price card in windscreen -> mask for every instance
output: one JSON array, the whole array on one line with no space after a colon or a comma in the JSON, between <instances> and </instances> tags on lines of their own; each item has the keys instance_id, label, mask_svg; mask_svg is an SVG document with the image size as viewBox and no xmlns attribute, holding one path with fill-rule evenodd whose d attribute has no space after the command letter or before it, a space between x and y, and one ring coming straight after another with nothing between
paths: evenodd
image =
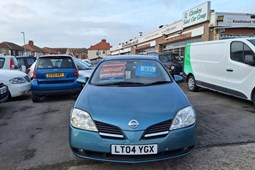
<instances>
[{"instance_id":1,"label":"price card in windscreen","mask_svg":"<svg viewBox=\"0 0 255 170\"><path fill-rule=\"evenodd\" d=\"M126 62L110 62L112 63L107 63L103 65L101 70L100 73L100 81L113 81L118 80L116 81L123 80L124 80L125 66Z\"/></svg>"},{"instance_id":2,"label":"price card in windscreen","mask_svg":"<svg viewBox=\"0 0 255 170\"><path fill-rule=\"evenodd\" d=\"M148 62L144 62L136 68L136 76L152 77L156 77L158 73L157 71L157 67Z\"/></svg>"}]
</instances>

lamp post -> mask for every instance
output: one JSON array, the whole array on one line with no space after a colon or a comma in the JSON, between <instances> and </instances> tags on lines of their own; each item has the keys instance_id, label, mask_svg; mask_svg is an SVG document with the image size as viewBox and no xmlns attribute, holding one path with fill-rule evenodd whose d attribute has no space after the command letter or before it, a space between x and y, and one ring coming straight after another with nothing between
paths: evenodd
<instances>
[{"instance_id":1,"label":"lamp post","mask_svg":"<svg viewBox=\"0 0 255 170\"><path fill-rule=\"evenodd\" d=\"M21 32L23 35L24 46L25 46L25 32ZM26 55L26 49L24 48L24 55Z\"/></svg>"}]
</instances>

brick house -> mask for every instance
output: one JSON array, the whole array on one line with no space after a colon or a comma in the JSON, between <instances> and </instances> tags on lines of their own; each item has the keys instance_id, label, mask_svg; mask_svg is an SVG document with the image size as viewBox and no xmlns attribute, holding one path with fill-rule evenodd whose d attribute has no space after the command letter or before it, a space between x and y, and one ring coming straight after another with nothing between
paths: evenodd
<instances>
[{"instance_id":1,"label":"brick house","mask_svg":"<svg viewBox=\"0 0 255 170\"><path fill-rule=\"evenodd\" d=\"M27 45L26 43L23 47L25 50L25 55L31 55L35 57L37 57L43 55L43 53L42 49L35 45L34 46L34 42L30 40Z\"/></svg>"},{"instance_id":2,"label":"brick house","mask_svg":"<svg viewBox=\"0 0 255 170\"><path fill-rule=\"evenodd\" d=\"M0 54L4 54L9 55L18 56L23 55L23 49L24 51L23 47L20 46L14 43L10 42L3 42L1 43L0 44Z\"/></svg>"},{"instance_id":3,"label":"brick house","mask_svg":"<svg viewBox=\"0 0 255 170\"><path fill-rule=\"evenodd\" d=\"M106 39L102 39L101 42L98 43L92 46L91 45L89 49L88 47L88 59L93 60L99 59L109 55L111 54L110 51L111 45L105 41L107 40Z\"/></svg>"}]
</instances>

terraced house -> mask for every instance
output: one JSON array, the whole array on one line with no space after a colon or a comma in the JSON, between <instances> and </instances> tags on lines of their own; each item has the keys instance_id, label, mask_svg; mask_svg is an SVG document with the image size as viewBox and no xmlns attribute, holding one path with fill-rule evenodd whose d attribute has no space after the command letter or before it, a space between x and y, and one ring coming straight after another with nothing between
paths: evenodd
<instances>
[{"instance_id":1,"label":"terraced house","mask_svg":"<svg viewBox=\"0 0 255 170\"><path fill-rule=\"evenodd\" d=\"M24 51L23 47L20 46L14 43L10 42L3 42L1 43L0 44L0 54L10 55L17 56L22 55L23 53L23 49Z\"/></svg>"}]
</instances>

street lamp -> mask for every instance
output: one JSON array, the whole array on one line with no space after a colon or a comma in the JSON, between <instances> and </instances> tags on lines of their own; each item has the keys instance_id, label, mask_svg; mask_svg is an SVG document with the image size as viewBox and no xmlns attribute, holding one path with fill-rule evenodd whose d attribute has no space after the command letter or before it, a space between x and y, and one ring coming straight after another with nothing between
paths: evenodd
<instances>
[{"instance_id":1,"label":"street lamp","mask_svg":"<svg viewBox=\"0 0 255 170\"><path fill-rule=\"evenodd\" d=\"M21 32L23 35L24 46L25 46L25 32ZM24 47L24 55L26 54L26 51Z\"/></svg>"}]
</instances>

